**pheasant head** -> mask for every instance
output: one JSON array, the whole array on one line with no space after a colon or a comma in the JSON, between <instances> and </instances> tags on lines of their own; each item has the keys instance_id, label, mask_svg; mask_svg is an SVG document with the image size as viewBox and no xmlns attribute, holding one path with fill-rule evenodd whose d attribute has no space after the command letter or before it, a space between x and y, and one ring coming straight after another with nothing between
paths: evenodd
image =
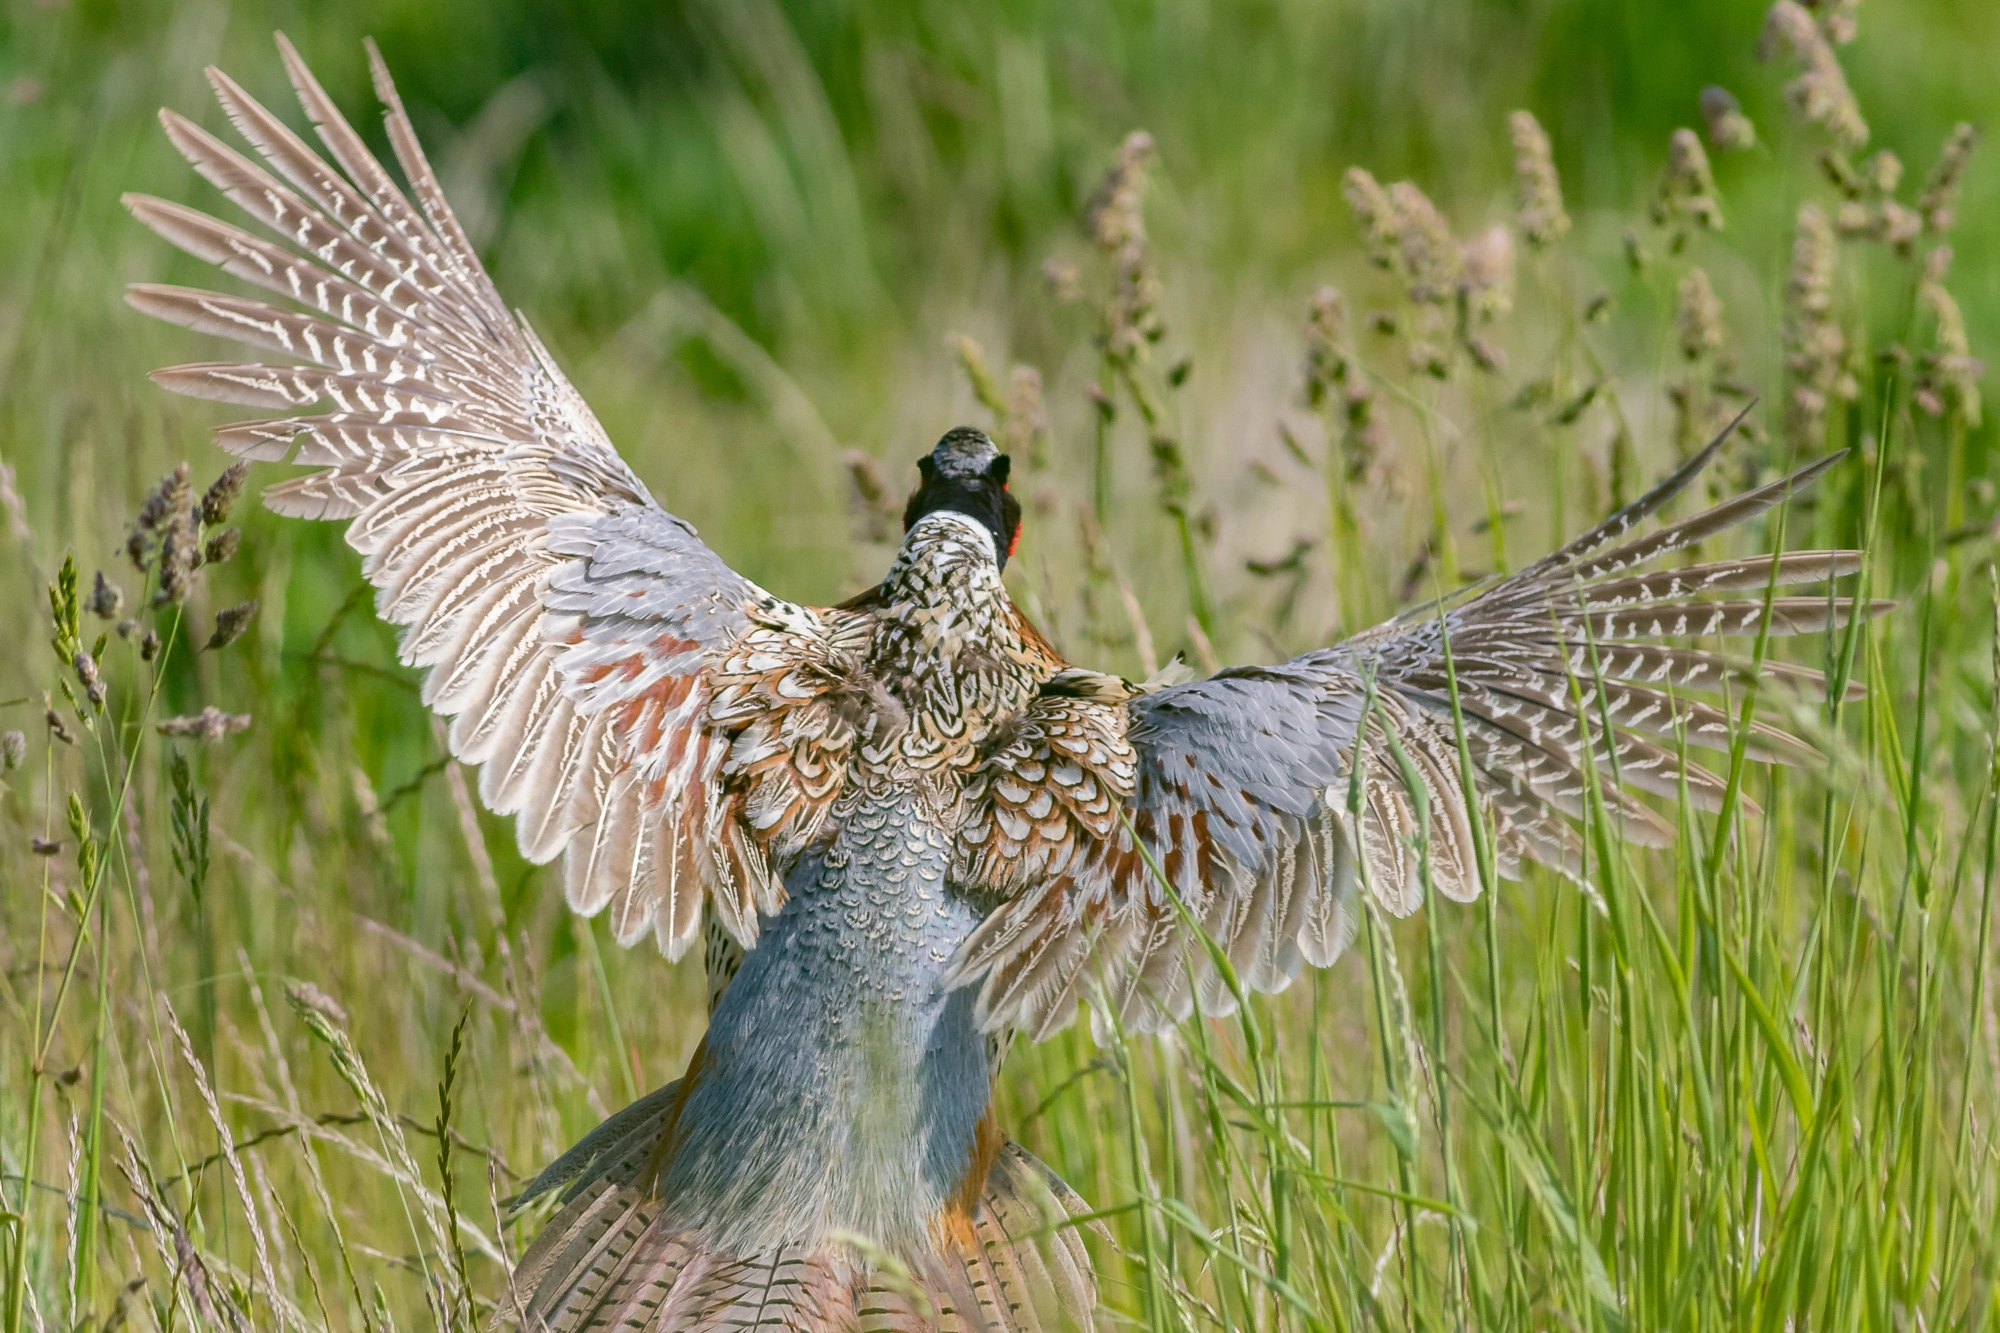
<instances>
[{"instance_id":1,"label":"pheasant head","mask_svg":"<svg viewBox=\"0 0 2000 1333\"><path fill-rule=\"evenodd\" d=\"M941 511L959 514L980 524L993 538L996 562L1003 570L1018 541L1021 511L1018 501L1008 489L1011 462L982 431L968 427L957 427L944 434L929 456L919 460L920 482L907 501L903 521L906 533L927 515Z\"/></svg>"}]
</instances>

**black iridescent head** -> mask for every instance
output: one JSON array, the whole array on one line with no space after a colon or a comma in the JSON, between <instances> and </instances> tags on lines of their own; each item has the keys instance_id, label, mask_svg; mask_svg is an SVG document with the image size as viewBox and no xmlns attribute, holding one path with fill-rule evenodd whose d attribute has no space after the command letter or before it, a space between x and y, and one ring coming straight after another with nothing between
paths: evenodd
<instances>
[{"instance_id":1,"label":"black iridescent head","mask_svg":"<svg viewBox=\"0 0 2000 1333\"><path fill-rule=\"evenodd\" d=\"M993 536L998 563L1003 569L1018 540L1021 506L1008 489L1011 462L981 430L961 426L946 433L929 456L919 460L921 482L908 500L904 514L905 532L930 512L948 511L968 517L984 525Z\"/></svg>"}]
</instances>

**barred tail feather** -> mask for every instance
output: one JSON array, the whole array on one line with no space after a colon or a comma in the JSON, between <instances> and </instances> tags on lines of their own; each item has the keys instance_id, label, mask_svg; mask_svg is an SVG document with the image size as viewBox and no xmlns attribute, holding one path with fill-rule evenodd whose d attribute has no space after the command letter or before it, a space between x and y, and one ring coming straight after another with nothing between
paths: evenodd
<instances>
[{"instance_id":1,"label":"barred tail feather","mask_svg":"<svg viewBox=\"0 0 2000 1333\"><path fill-rule=\"evenodd\" d=\"M837 1241L744 1255L713 1249L696 1233L672 1230L655 1187L662 1141L672 1128L681 1085L674 1082L622 1110L546 1168L514 1202L517 1209L560 1189L564 1205L520 1260L494 1327L565 1333L751 1333L864 1333L1071 1333L1095 1328L1095 1271L1080 1233L1088 1207L1055 1173L1014 1142L1005 1143L993 1164L972 1221L970 1241L944 1240L942 1251L884 1261Z\"/></svg>"}]
</instances>

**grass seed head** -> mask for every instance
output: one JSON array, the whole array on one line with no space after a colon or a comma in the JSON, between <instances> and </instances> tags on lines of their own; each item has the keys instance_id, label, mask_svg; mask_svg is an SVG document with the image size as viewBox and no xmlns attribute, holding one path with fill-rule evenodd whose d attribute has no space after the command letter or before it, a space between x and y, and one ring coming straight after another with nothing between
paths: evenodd
<instances>
[{"instance_id":1,"label":"grass seed head","mask_svg":"<svg viewBox=\"0 0 2000 1333\"><path fill-rule=\"evenodd\" d=\"M180 603L193 588L194 576L201 563L202 554L196 510L184 506L166 517L159 526L158 587L154 600L155 605Z\"/></svg>"},{"instance_id":2,"label":"grass seed head","mask_svg":"<svg viewBox=\"0 0 2000 1333\"><path fill-rule=\"evenodd\" d=\"M200 518L203 526L216 527L226 522L232 506L240 496L249 468L248 462L239 461L230 466L217 478L203 495L200 508Z\"/></svg>"},{"instance_id":3,"label":"grass seed head","mask_svg":"<svg viewBox=\"0 0 2000 1333\"><path fill-rule=\"evenodd\" d=\"M191 494L191 473L188 463L182 462L153 489L142 503L127 537L125 551L135 568L144 574L155 547L164 539L164 530L187 511Z\"/></svg>"},{"instance_id":4,"label":"grass seed head","mask_svg":"<svg viewBox=\"0 0 2000 1333\"><path fill-rule=\"evenodd\" d=\"M191 492L191 472L188 463L182 462L158 484L143 503L135 521L138 527L149 532L157 531L168 518L186 508Z\"/></svg>"},{"instance_id":5,"label":"grass seed head","mask_svg":"<svg viewBox=\"0 0 2000 1333\"><path fill-rule=\"evenodd\" d=\"M1758 51L1760 59L1770 59L1782 49L1787 50L1800 71L1786 86L1785 95L1795 114L1803 121L1821 126L1841 144L1855 148L1866 142L1870 134L1833 48L1835 43L1809 10L1793 0L1779 0L1768 12Z\"/></svg>"},{"instance_id":6,"label":"grass seed head","mask_svg":"<svg viewBox=\"0 0 2000 1333\"><path fill-rule=\"evenodd\" d=\"M1785 291L1786 304L1795 312L1816 317L1824 316L1830 307L1837 257L1837 244L1824 212L1817 203L1808 202L1799 208Z\"/></svg>"},{"instance_id":7,"label":"grass seed head","mask_svg":"<svg viewBox=\"0 0 2000 1333\"><path fill-rule=\"evenodd\" d=\"M1858 30L1858 11L1861 0L1804 0L1805 7L1813 13L1828 41L1835 45L1844 45L1854 40Z\"/></svg>"},{"instance_id":8,"label":"grass seed head","mask_svg":"<svg viewBox=\"0 0 2000 1333\"><path fill-rule=\"evenodd\" d=\"M1846 338L1830 311L1839 249L1833 226L1819 204L1808 202L1799 209L1784 296L1786 314L1782 331L1790 389L1786 415L1786 435L1795 455L1816 452L1823 444L1823 424L1830 400L1854 398L1859 387L1845 368Z\"/></svg>"},{"instance_id":9,"label":"grass seed head","mask_svg":"<svg viewBox=\"0 0 2000 1333\"><path fill-rule=\"evenodd\" d=\"M1919 373L1912 397L1932 417L1954 412L1968 428L1976 428L1982 420L1982 404L1978 384L1983 375L1983 362L1971 354L1968 333L1960 306L1943 284L1953 256L1950 247L1940 246L1929 252L1917 292L1918 303L1931 317L1934 324L1933 347L1918 357Z\"/></svg>"},{"instance_id":10,"label":"grass seed head","mask_svg":"<svg viewBox=\"0 0 2000 1333\"><path fill-rule=\"evenodd\" d=\"M1553 162L1550 140L1536 118L1526 110L1517 110L1509 116L1509 131L1513 148L1518 224L1524 239L1535 249L1543 249L1568 231L1571 223L1564 209L1559 178Z\"/></svg>"},{"instance_id":11,"label":"grass seed head","mask_svg":"<svg viewBox=\"0 0 2000 1333\"><path fill-rule=\"evenodd\" d=\"M1899 157L1890 150L1881 149L1862 162L1859 175L1867 188L1881 195L1893 194L1902 179L1903 165Z\"/></svg>"},{"instance_id":12,"label":"grass seed head","mask_svg":"<svg viewBox=\"0 0 2000 1333\"><path fill-rule=\"evenodd\" d=\"M847 449L841 457L849 482L850 509L860 539L869 542L889 542L895 540L901 513L900 505L878 460L860 449Z\"/></svg>"},{"instance_id":13,"label":"grass seed head","mask_svg":"<svg viewBox=\"0 0 2000 1333\"><path fill-rule=\"evenodd\" d=\"M1145 243L1146 238L1142 205L1154 149L1153 139L1144 131L1134 131L1123 141L1116 159L1093 197L1088 214L1092 236L1106 253L1115 253L1128 245Z\"/></svg>"},{"instance_id":14,"label":"grass seed head","mask_svg":"<svg viewBox=\"0 0 2000 1333\"><path fill-rule=\"evenodd\" d=\"M1720 348L1724 341L1723 308L1704 269L1693 267L1682 278L1677 289L1676 328L1679 348L1685 360L1693 362Z\"/></svg>"},{"instance_id":15,"label":"grass seed head","mask_svg":"<svg viewBox=\"0 0 2000 1333\"><path fill-rule=\"evenodd\" d=\"M1719 151L1725 152L1746 150L1757 145L1757 136L1754 124L1742 111L1736 97L1721 86L1711 85L1702 89L1699 98L1699 107L1710 143Z\"/></svg>"},{"instance_id":16,"label":"grass seed head","mask_svg":"<svg viewBox=\"0 0 2000 1333\"><path fill-rule=\"evenodd\" d=\"M1466 340L1465 345L1468 354L1477 368L1489 374L1497 374L1503 372L1508 364L1505 349L1488 338L1476 336Z\"/></svg>"},{"instance_id":17,"label":"grass seed head","mask_svg":"<svg viewBox=\"0 0 2000 1333\"><path fill-rule=\"evenodd\" d=\"M1324 404L1336 386L1348 383L1354 369L1355 353L1345 301L1337 287L1323 286L1313 297L1307 322L1306 343L1305 391L1308 404L1316 408Z\"/></svg>"},{"instance_id":18,"label":"grass seed head","mask_svg":"<svg viewBox=\"0 0 2000 1333\"><path fill-rule=\"evenodd\" d=\"M1017 364L1011 371L1003 429L1005 447L1010 454L1019 458L1031 469L1046 466L1048 451L1048 427L1041 374L1035 367Z\"/></svg>"},{"instance_id":19,"label":"grass seed head","mask_svg":"<svg viewBox=\"0 0 2000 1333\"><path fill-rule=\"evenodd\" d=\"M1158 308L1162 288L1149 260L1143 204L1154 147L1150 134L1136 130L1125 138L1117 157L1092 199L1087 218L1092 238L1113 263L1113 290L1104 312L1106 345L1112 357L1129 362L1138 358L1146 345L1160 341L1166 330Z\"/></svg>"},{"instance_id":20,"label":"grass seed head","mask_svg":"<svg viewBox=\"0 0 2000 1333\"><path fill-rule=\"evenodd\" d=\"M0 734L0 770L12 771L21 767L26 758L27 740L24 732L17 729L11 729Z\"/></svg>"},{"instance_id":21,"label":"grass seed head","mask_svg":"<svg viewBox=\"0 0 2000 1333\"><path fill-rule=\"evenodd\" d=\"M1512 234L1505 226L1496 225L1471 238L1462 246L1459 291L1471 322L1485 323L1509 312L1512 307L1515 279L1515 259Z\"/></svg>"},{"instance_id":22,"label":"grass seed head","mask_svg":"<svg viewBox=\"0 0 2000 1333\"><path fill-rule=\"evenodd\" d=\"M1684 219L1690 220L1702 230L1719 231L1723 229L1723 218L1710 163L1698 137L1691 129L1681 128L1673 131L1669 141L1668 162L1652 207L1652 218L1656 225L1666 227Z\"/></svg>"},{"instance_id":23,"label":"grass seed head","mask_svg":"<svg viewBox=\"0 0 2000 1333\"><path fill-rule=\"evenodd\" d=\"M253 721L250 714L232 715L210 705L204 707L199 714L171 717L159 723L156 729L161 735L180 738L191 738L210 743L218 742L228 735L245 731Z\"/></svg>"},{"instance_id":24,"label":"grass seed head","mask_svg":"<svg viewBox=\"0 0 2000 1333\"><path fill-rule=\"evenodd\" d=\"M1884 200L1879 207L1876 228L1876 238L1906 256L1914 252L1915 243L1923 229L1923 217L1919 212L1893 200Z\"/></svg>"},{"instance_id":25,"label":"grass seed head","mask_svg":"<svg viewBox=\"0 0 2000 1333\"><path fill-rule=\"evenodd\" d=\"M224 608L216 613L214 630L206 645L207 650L221 649L236 641L246 630L259 605L257 598Z\"/></svg>"},{"instance_id":26,"label":"grass seed head","mask_svg":"<svg viewBox=\"0 0 2000 1333\"><path fill-rule=\"evenodd\" d=\"M1940 234L1950 229L1955 219L1955 205L1966 165L1980 134L1971 124L1962 122L1956 125L1947 139L1939 160L1917 200L1917 209L1932 232Z\"/></svg>"},{"instance_id":27,"label":"grass seed head","mask_svg":"<svg viewBox=\"0 0 2000 1333\"><path fill-rule=\"evenodd\" d=\"M1464 260L1446 219L1418 186L1406 180L1390 185L1388 193L1395 212L1398 246L1411 300L1419 304L1443 304L1453 299Z\"/></svg>"},{"instance_id":28,"label":"grass seed head","mask_svg":"<svg viewBox=\"0 0 2000 1333\"><path fill-rule=\"evenodd\" d=\"M113 620L118 618L124 604L123 590L100 569L95 575L90 599L88 605L91 612L100 619Z\"/></svg>"},{"instance_id":29,"label":"grass seed head","mask_svg":"<svg viewBox=\"0 0 2000 1333\"><path fill-rule=\"evenodd\" d=\"M1368 171L1358 167L1350 167L1343 175L1342 194L1360 224L1365 248L1372 263L1383 269L1395 268L1401 223L1396 208L1389 195Z\"/></svg>"},{"instance_id":30,"label":"grass seed head","mask_svg":"<svg viewBox=\"0 0 2000 1333\"><path fill-rule=\"evenodd\" d=\"M1050 257L1042 263L1041 274L1046 290L1058 304L1071 304L1082 298L1082 288L1080 276L1075 264L1056 257Z\"/></svg>"},{"instance_id":31,"label":"grass seed head","mask_svg":"<svg viewBox=\"0 0 2000 1333\"><path fill-rule=\"evenodd\" d=\"M338 1001L310 982L296 982L285 987L287 999L302 1017L311 1016L343 1028L351 1021L348 1012Z\"/></svg>"}]
</instances>

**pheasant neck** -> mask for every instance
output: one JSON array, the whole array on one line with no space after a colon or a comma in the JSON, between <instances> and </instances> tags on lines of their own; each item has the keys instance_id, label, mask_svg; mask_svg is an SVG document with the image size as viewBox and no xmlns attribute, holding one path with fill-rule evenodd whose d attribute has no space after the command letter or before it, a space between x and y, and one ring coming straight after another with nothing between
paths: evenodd
<instances>
[{"instance_id":1,"label":"pheasant neck","mask_svg":"<svg viewBox=\"0 0 2000 1333\"><path fill-rule=\"evenodd\" d=\"M979 523L947 510L925 516L911 529L885 583L866 672L893 692L903 711L903 723L892 736L862 750L864 761L887 770L907 773L949 767L967 757L980 737L998 720L1018 711L1048 667L1025 640L997 568L991 535Z\"/></svg>"},{"instance_id":2,"label":"pheasant neck","mask_svg":"<svg viewBox=\"0 0 2000 1333\"><path fill-rule=\"evenodd\" d=\"M739 1254L781 1245L812 1245L831 1232L857 1233L898 1253L915 1254L936 1243L945 1211L966 1174L989 1093L987 1066L968 991L947 992L938 984L947 961L978 920L973 908L946 887L948 837L907 793L862 803L824 853L805 857L788 879L789 900L740 969L714 1014L665 1169L663 1194L671 1221Z\"/></svg>"}]
</instances>

